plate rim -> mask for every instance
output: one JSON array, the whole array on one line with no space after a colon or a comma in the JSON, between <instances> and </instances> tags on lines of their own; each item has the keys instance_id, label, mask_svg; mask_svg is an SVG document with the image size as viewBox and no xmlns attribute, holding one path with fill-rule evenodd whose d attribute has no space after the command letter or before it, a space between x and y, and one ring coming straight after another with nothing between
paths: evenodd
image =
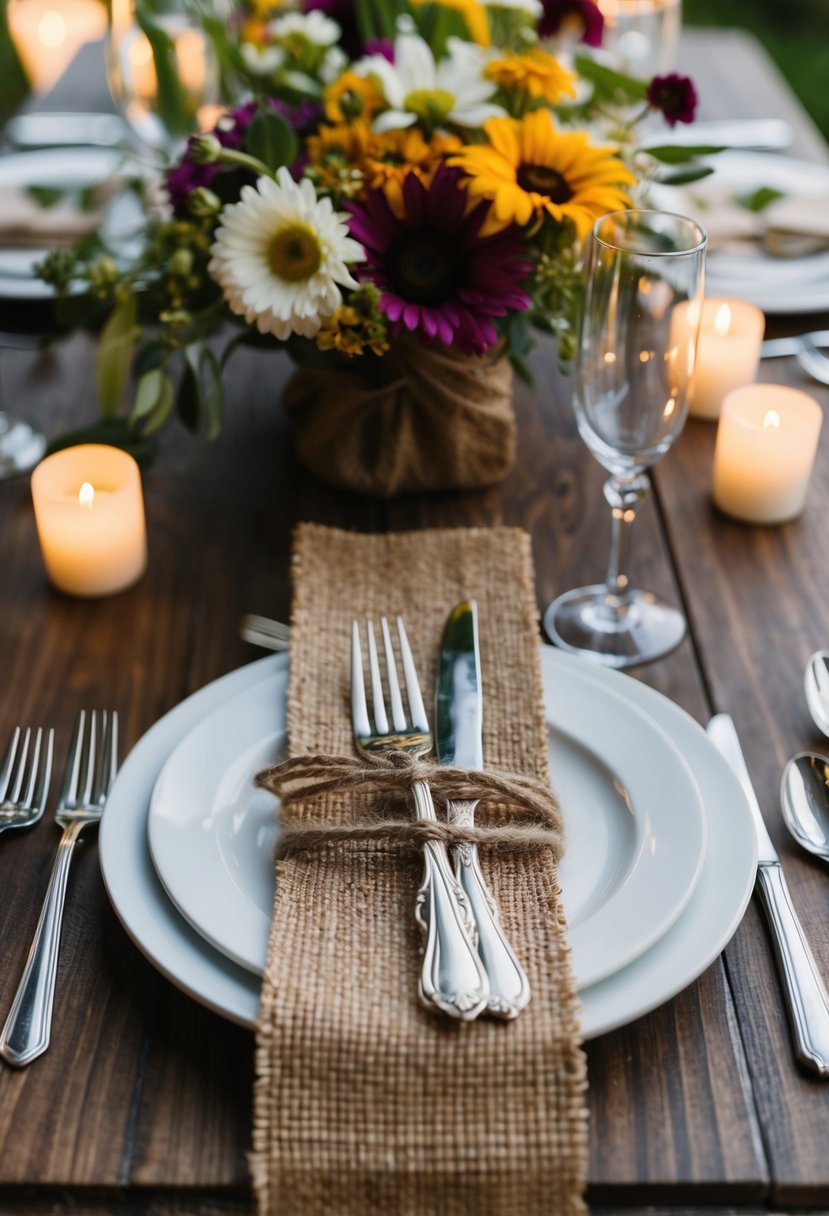
<instances>
[{"instance_id":1,"label":"plate rim","mask_svg":"<svg viewBox=\"0 0 829 1216\"><path fill-rule=\"evenodd\" d=\"M170 905L154 872L146 844L146 818L151 787L169 748L166 741L170 730L186 731L179 723L234 689L264 677L271 668L288 659L273 654L226 674L173 707L144 734L128 755L113 788L100 830L100 857L104 884L116 915L128 936L151 964L184 993L226 1019L253 1030L257 1023L260 987L257 979L208 946ZM693 717L655 690L634 680L631 694L667 717L674 727L687 732L706 764L703 797L710 778L712 792L721 799L727 812L709 817L715 847L708 849L701 879L684 914L656 945L622 971L580 992L583 1038L589 1040L629 1024L667 1002L695 981L719 957L741 921L754 887L758 847L750 810L736 778ZM707 923L700 943L700 919L710 918L712 896L722 901L724 892L730 897L725 911L720 908L715 927ZM632 680L626 674L597 667L588 674L599 683ZM541 643L542 662L585 663ZM128 882L119 880L118 866L122 857L126 863ZM742 874L735 862L734 848L742 849ZM678 954L685 958L680 970L675 969Z\"/></svg>"}]
</instances>

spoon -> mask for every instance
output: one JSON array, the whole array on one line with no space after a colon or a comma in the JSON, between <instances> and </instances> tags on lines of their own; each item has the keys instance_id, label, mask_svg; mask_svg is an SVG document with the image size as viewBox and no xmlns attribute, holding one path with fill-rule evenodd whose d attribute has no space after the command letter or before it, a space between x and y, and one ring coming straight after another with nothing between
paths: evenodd
<instances>
[{"instance_id":1,"label":"spoon","mask_svg":"<svg viewBox=\"0 0 829 1216\"><path fill-rule=\"evenodd\" d=\"M810 752L796 754L786 765L781 782L781 805L785 822L796 841L805 849L829 862L829 761L826 757Z\"/></svg>"},{"instance_id":2,"label":"spoon","mask_svg":"<svg viewBox=\"0 0 829 1216\"><path fill-rule=\"evenodd\" d=\"M807 703L813 721L823 734L829 736L829 651L821 650L814 653L809 659L804 672L804 690Z\"/></svg>"}]
</instances>

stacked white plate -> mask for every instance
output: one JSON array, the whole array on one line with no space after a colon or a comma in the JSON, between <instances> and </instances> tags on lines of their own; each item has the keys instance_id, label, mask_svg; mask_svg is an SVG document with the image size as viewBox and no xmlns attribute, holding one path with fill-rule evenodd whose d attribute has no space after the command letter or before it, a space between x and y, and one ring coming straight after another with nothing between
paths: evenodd
<instances>
[{"instance_id":1,"label":"stacked white plate","mask_svg":"<svg viewBox=\"0 0 829 1216\"><path fill-rule=\"evenodd\" d=\"M699 726L673 703L635 680L543 646L542 661L551 771L564 809L568 848L560 870L585 1037L593 1037L638 1018L688 985L716 958L738 925L753 889L757 846L751 816L738 782ZM253 788L251 776L284 754L287 657L280 654L249 665L204 688L163 717L132 750L111 793L99 840L104 879L115 910L135 943L170 980L203 1004L243 1025L255 1025L273 896L273 847L279 830L275 798Z\"/></svg>"}]
</instances>

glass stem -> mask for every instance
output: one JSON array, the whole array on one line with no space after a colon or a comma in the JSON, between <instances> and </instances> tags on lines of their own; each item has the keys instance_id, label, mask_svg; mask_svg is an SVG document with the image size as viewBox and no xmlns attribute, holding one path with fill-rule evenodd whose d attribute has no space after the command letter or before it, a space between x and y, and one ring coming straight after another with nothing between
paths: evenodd
<instances>
[{"instance_id":1,"label":"glass stem","mask_svg":"<svg viewBox=\"0 0 829 1216\"><path fill-rule=\"evenodd\" d=\"M610 551L606 583L609 599L615 608L624 608L630 588L628 574L631 534L639 502L649 491L649 481L645 473L628 478L610 477L604 485L604 494L611 508L612 526Z\"/></svg>"}]
</instances>

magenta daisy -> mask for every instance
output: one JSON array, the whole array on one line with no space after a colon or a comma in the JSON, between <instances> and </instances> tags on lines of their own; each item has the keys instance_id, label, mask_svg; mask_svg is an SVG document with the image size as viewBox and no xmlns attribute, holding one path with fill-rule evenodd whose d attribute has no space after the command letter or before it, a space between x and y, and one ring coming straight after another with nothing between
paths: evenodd
<instances>
[{"instance_id":1,"label":"magenta daisy","mask_svg":"<svg viewBox=\"0 0 829 1216\"><path fill-rule=\"evenodd\" d=\"M531 268L526 249L515 226L485 238L480 234L490 206L484 202L467 213L468 197L460 185L458 171L441 166L428 188L412 173L403 182L404 216L398 219L381 190L369 190L364 206L351 205L350 232L365 248L366 260L358 276L377 285L381 293L379 305L397 332L409 331L454 347L466 354L483 354L499 340L494 320L530 307L531 300L522 284Z\"/></svg>"}]
</instances>

